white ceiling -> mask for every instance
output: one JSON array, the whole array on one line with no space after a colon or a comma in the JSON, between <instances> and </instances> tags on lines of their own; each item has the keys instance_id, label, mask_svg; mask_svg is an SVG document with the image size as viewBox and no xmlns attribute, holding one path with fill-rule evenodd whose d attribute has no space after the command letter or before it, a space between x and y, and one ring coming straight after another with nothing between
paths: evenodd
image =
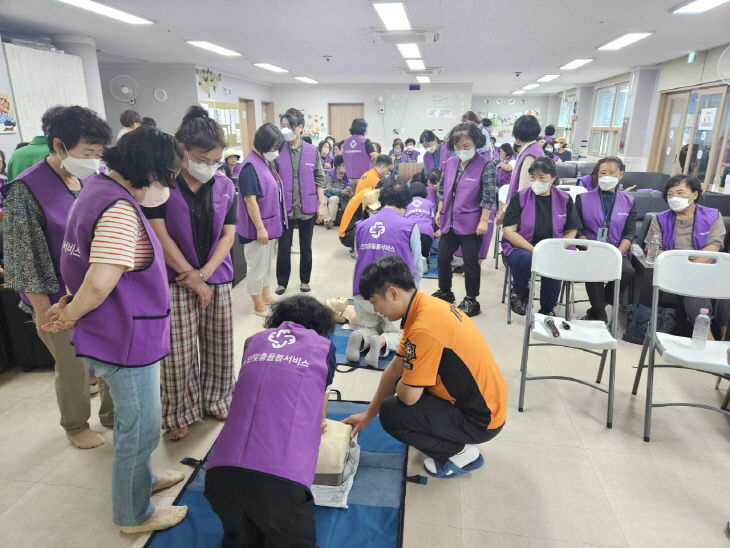
<instances>
[{"instance_id":1,"label":"white ceiling","mask_svg":"<svg viewBox=\"0 0 730 548\"><path fill-rule=\"evenodd\" d=\"M369 0L204 0L100 0L107 4L156 21L156 25L132 26L51 0L20 0L3 0L0 12L0 31L33 35L60 33L80 33L95 37L102 62L111 62L117 55L127 60L157 63L186 63L206 66L266 84L298 84L291 76L309 76L325 84L378 84L415 83L415 77L398 73L407 68L395 45L372 40L373 32L385 30ZM443 67L443 74L432 77L432 83L473 83L474 94L507 94L547 73L558 73L558 67L575 58L597 58L594 62L578 70L562 73L562 77L527 94L553 93L623 73L638 65L651 65L685 55L690 50L703 51L729 42L730 3L701 15L673 16L668 12L682 0L581 0L548 2L543 0L405 0L411 23L415 28L438 32L440 40L419 45L427 67ZM628 31L655 31L654 35L618 52L598 52L596 48ZM184 40L206 40L242 53L243 57L227 58L187 45ZM253 66L253 62L267 62L292 70L288 75L273 74ZM330 63L323 58L332 55Z\"/></svg>"}]
</instances>

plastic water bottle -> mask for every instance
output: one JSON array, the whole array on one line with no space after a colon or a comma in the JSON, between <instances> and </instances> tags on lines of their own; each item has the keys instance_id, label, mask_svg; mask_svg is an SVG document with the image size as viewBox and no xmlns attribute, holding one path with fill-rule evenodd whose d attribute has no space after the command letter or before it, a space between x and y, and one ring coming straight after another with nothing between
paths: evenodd
<instances>
[{"instance_id":1,"label":"plastic water bottle","mask_svg":"<svg viewBox=\"0 0 730 548\"><path fill-rule=\"evenodd\" d=\"M692 337L692 345L695 350L702 350L705 348L710 327L711 320L709 316L709 310L705 308L702 308L696 318L694 323L694 327Z\"/></svg>"},{"instance_id":2,"label":"plastic water bottle","mask_svg":"<svg viewBox=\"0 0 730 548\"><path fill-rule=\"evenodd\" d=\"M631 245L631 254L636 257L640 258L644 256L644 253L642 249L638 244L635 243Z\"/></svg>"},{"instance_id":3,"label":"plastic water bottle","mask_svg":"<svg viewBox=\"0 0 730 548\"><path fill-rule=\"evenodd\" d=\"M654 265L657 257L661 242L660 243L659 235L654 235L648 247L646 258L646 263L650 265Z\"/></svg>"}]
</instances>

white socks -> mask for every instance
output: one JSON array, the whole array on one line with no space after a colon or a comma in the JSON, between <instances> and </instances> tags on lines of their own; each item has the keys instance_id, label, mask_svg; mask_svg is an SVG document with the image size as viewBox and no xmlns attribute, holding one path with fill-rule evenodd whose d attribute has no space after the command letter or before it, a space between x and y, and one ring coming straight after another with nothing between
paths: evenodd
<instances>
[{"instance_id":1,"label":"white socks","mask_svg":"<svg viewBox=\"0 0 730 548\"><path fill-rule=\"evenodd\" d=\"M479 458L480 453L477 447L471 444L466 444L462 451L450 457L449 460L461 469ZM426 458L424 461L424 466L429 473L436 474L436 468L434 459L430 458Z\"/></svg>"}]
</instances>

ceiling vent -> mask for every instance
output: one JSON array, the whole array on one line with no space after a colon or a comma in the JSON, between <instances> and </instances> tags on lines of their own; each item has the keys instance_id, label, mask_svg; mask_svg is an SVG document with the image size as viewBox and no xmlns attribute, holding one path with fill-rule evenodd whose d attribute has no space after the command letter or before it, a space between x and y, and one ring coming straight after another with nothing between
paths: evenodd
<instances>
[{"instance_id":1,"label":"ceiling vent","mask_svg":"<svg viewBox=\"0 0 730 548\"><path fill-rule=\"evenodd\" d=\"M368 36L372 43L396 44L401 43L415 43L438 42L439 38L438 32L423 30L414 30L410 31L374 31L369 33Z\"/></svg>"}]
</instances>

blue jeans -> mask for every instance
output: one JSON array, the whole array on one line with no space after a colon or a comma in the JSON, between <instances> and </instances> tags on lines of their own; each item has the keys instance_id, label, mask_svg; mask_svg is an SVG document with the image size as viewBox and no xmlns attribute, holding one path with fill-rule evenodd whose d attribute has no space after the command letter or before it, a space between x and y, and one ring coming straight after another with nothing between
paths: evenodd
<instances>
[{"instance_id":1,"label":"blue jeans","mask_svg":"<svg viewBox=\"0 0 730 548\"><path fill-rule=\"evenodd\" d=\"M504 256L504 261L510 267L512 278L512 292L522 296L527 295L529 291L529 283L531 272L532 252L526 250L521 248L515 248L509 255ZM548 313L553 310L558 301L561 287L561 281L552 279L545 277L541 277L540 294L540 313Z\"/></svg>"},{"instance_id":2,"label":"blue jeans","mask_svg":"<svg viewBox=\"0 0 730 548\"><path fill-rule=\"evenodd\" d=\"M151 454L159 443L161 434L161 414L159 372L159 362L146 367L120 367L85 358L86 363L96 376L107 383L114 403L114 430L113 445L114 451L112 485L113 521L120 526L131 526L143 524L152 514L155 508L151 501L151 490L157 479L151 469Z\"/></svg>"}]
</instances>

